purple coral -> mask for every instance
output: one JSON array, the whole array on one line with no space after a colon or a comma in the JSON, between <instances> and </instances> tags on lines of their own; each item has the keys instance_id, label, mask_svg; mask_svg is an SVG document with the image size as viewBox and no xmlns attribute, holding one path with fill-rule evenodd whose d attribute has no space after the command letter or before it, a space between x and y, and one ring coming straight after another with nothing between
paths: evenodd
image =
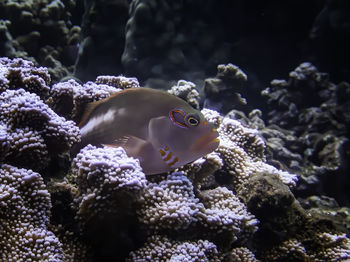
<instances>
[{"instance_id":1,"label":"purple coral","mask_svg":"<svg viewBox=\"0 0 350 262\"><path fill-rule=\"evenodd\" d=\"M142 196L143 202L142 206L138 211L140 221L146 224L151 228L158 230L163 229L185 229L197 221L196 216L200 208L204 206L199 203L199 199L195 197L192 184L189 179L180 172L168 175L166 180L164 180L159 183L149 183Z\"/></svg>"},{"instance_id":2,"label":"purple coral","mask_svg":"<svg viewBox=\"0 0 350 262\"><path fill-rule=\"evenodd\" d=\"M132 88L136 88L140 87L139 83L137 79L137 78L132 77L116 76L105 75L101 76L98 76L96 79L95 83L98 84L102 84L117 88L124 89Z\"/></svg>"},{"instance_id":3,"label":"purple coral","mask_svg":"<svg viewBox=\"0 0 350 262\"><path fill-rule=\"evenodd\" d=\"M145 176L137 160L127 156L125 152L122 148L99 148L89 145L80 151L80 153L73 159L72 168L72 174L78 189L78 193L74 200L78 216L82 221L86 221L100 214L108 215L118 214L118 206L122 206L130 204L138 200L141 190L145 187L146 181Z\"/></svg>"},{"instance_id":4,"label":"purple coral","mask_svg":"<svg viewBox=\"0 0 350 262\"><path fill-rule=\"evenodd\" d=\"M79 83L74 80L70 80L65 82L61 82L54 85L53 86L50 92L50 97L47 102L57 113L69 119L73 119L77 121L81 116L83 112L84 106L88 103L106 98L113 94L121 90L107 85L100 84L96 84L93 82L88 82L84 85L80 85Z\"/></svg>"},{"instance_id":5,"label":"purple coral","mask_svg":"<svg viewBox=\"0 0 350 262\"><path fill-rule=\"evenodd\" d=\"M21 169L8 165L2 165L0 172L0 225L1 229L0 234L0 254L1 261L64 261L64 254L61 244L57 238L52 232L48 230L51 202L49 194L40 175L30 170Z\"/></svg>"},{"instance_id":6,"label":"purple coral","mask_svg":"<svg viewBox=\"0 0 350 262\"><path fill-rule=\"evenodd\" d=\"M254 216L247 211L243 203L228 189L219 187L212 190L203 191L201 195L201 200L195 196L193 185L189 179L180 171L167 175L167 179L157 183L149 183L142 196L143 203L140 209L138 210L139 220L144 223L151 229L156 231L167 230L187 230L190 228L202 227L206 230L198 230L197 234L201 236L206 235L212 231L216 235L222 232L226 232L230 236L230 241L235 241L241 235L249 236L256 231L257 221Z\"/></svg>"},{"instance_id":7,"label":"purple coral","mask_svg":"<svg viewBox=\"0 0 350 262\"><path fill-rule=\"evenodd\" d=\"M200 108L199 103L200 97L199 93L196 89L196 85L194 83L187 81L183 80L179 80L176 85L172 86L170 90L168 90L168 93L175 95L186 101L193 107L197 109L199 109Z\"/></svg>"},{"instance_id":8,"label":"purple coral","mask_svg":"<svg viewBox=\"0 0 350 262\"><path fill-rule=\"evenodd\" d=\"M206 240L188 241L179 241L173 240L165 236L155 235L148 239L144 246L130 253L129 259L127 261L191 261L208 261L217 262L222 261L223 257L219 253L215 244L211 242Z\"/></svg>"},{"instance_id":9,"label":"purple coral","mask_svg":"<svg viewBox=\"0 0 350 262\"><path fill-rule=\"evenodd\" d=\"M115 259L115 246L119 246L118 257L124 259L132 249L129 259L134 261L171 259L178 260L222 261L223 257L229 260L256 261L255 255L258 259L277 261L286 257L325 260L340 257L347 259L349 255L349 238L319 224L311 224L305 211L301 209L288 186L295 186L296 176L278 169L266 163L264 141L257 130L246 127L239 122L228 117L224 118L214 111L203 110L209 121L215 124L220 134L221 144L216 151L166 176L145 177L137 160L127 156L122 148L98 148L87 145L73 161L71 172L66 177L66 183L56 183L56 187L51 187L54 219L50 222L48 218L50 200L39 173L14 167L8 164L39 170L79 140L79 131L74 123L56 115L57 113L71 119L78 119L86 103L102 99L124 88L138 87L137 79L109 76L98 77L95 82L80 84L73 80L56 84L52 89L46 105L41 98L48 92L42 82L31 81L30 75L35 73L35 69L30 62L6 60L1 68L3 89L0 95L0 160L5 163L0 170L0 235L0 247L3 260L15 261L35 255L53 257L53 261L85 261L86 253L85 245L72 233L64 230L69 226L79 228L92 245L95 257L104 258L105 251ZM180 81L175 93L196 103L197 97L191 84ZM263 243L267 227L278 243ZM11 62L15 65L14 78L7 78ZM301 83L313 73L312 69L305 79L300 75L292 76ZM276 216L265 216L266 210L275 210ZM37 90L23 83L26 78ZM28 252L24 254L20 248L21 242ZM246 247L256 246L254 253ZM336 92L346 92L346 86ZM328 159L326 151L320 151L324 156ZM58 184L65 188L60 192ZM64 226L56 225L57 220ZM57 215L61 210L65 215Z\"/></svg>"},{"instance_id":10,"label":"purple coral","mask_svg":"<svg viewBox=\"0 0 350 262\"><path fill-rule=\"evenodd\" d=\"M276 168L266 163L264 153L265 145L263 140L259 135L258 130L245 127L238 121L220 116L218 112L206 109L201 111L207 118L211 122L218 126L218 130L220 137L220 144L217 150L224 163L224 167L230 175L231 174L235 184L238 195L245 191L244 185L247 181L250 175L263 170L272 175L277 176L286 184L290 186L294 186L297 180L297 176Z\"/></svg>"},{"instance_id":11,"label":"purple coral","mask_svg":"<svg viewBox=\"0 0 350 262\"><path fill-rule=\"evenodd\" d=\"M232 232L233 241L243 237L249 239L253 233L257 230L258 221L255 216L249 213L245 205L231 191L224 187L218 187L214 189L203 191L202 196L203 200L202 201L205 207L198 215L200 221L205 227L215 231L217 233L224 231Z\"/></svg>"},{"instance_id":12,"label":"purple coral","mask_svg":"<svg viewBox=\"0 0 350 262\"><path fill-rule=\"evenodd\" d=\"M27 92L21 88L17 90L6 90L0 96L0 116L1 132L0 141L4 146L1 151L5 155L2 155L3 161L25 167L37 169L45 168L48 162L50 155L59 154L67 150L80 139L80 134L79 130L72 121L66 121L64 118L57 115L35 94Z\"/></svg>"},{"instance_id":13,"label":"purple coral","mask_svg":"<svg viewBox=\"0 0 350 262\"><path fill-rule=\"evenodd\" d=\"M35 67L33 62L25 60L18 58L12 60L5 57L0 59L0 93L6 90L11 89L15 89L22 88L28 92L35 93L43 99L48 94L49 90L49 86L51 79L47 69L43 67Z\"/></svg>"}]
</instances>

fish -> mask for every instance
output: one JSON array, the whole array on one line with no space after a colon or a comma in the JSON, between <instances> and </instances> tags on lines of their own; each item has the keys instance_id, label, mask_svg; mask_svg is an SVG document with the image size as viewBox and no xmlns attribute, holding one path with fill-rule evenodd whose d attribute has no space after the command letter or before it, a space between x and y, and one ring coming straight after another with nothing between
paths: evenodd
<instances>
[{"instance_id":1,"label":"fish","mask_svg":"<svg viewBox=\"0 0 350 262\"><path fill-rule=\"evenodd\" d=\"M122 147L128 156L138 159L141 167L146 175L158 174L168 172L200 158L215 150L219 144L219 135L213 124L208 122L200 111L192 107L185 101L173 95L161 90L140 87L126 89L102 100L88 104L79 125L82 141L72 147L73 155L78 153L80 149L89 144L104 147Z\"/></svg>"}]
</instances>

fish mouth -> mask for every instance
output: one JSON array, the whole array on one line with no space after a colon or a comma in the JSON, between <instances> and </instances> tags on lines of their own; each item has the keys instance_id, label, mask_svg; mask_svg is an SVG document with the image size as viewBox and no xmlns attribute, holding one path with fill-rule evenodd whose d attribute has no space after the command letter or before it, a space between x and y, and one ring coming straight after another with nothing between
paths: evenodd
<instances>
[{"instance_id":1,"label":"fish mouth","mask_svg":"<svg viewBox=\"0 0 350 262\"><path fill-rule=\"evenodd\" d=\"M199 152L204 152L209 153L215 150L219 145L220 141L218 137L219 137L219 135L216 130L212 130L214 131L210 133L205 135L204 135L196 140L193 144L192 146L192 150L196 152L201 151Z\"/></svg>"}]
</instances>

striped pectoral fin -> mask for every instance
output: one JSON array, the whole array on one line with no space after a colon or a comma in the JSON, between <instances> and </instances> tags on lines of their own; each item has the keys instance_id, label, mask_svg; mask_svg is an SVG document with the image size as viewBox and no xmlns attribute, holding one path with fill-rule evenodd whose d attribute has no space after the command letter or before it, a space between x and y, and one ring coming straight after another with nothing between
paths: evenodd
<instances>
[{"instance_id":1,"label":"striped pectoral fin","mask_svg":"<svg viewBox=\"0 0 350 262\"><path fill-rule=\"evenodd\" d=\"M172 153L167 146L166 146L159 149L159 152L163 161L171 168L175 168L179 160L177 156Z\"/></svg>"}]
</instances>

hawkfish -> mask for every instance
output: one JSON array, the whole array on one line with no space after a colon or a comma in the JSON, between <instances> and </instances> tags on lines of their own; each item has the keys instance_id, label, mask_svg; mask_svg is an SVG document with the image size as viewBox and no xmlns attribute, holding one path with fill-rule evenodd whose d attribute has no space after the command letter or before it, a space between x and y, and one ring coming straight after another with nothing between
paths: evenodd
<instances>
[{"instance_id":1,"label":"hawkfish","mask_svg":"<svg viewBox=\"0 0 350 262\"><path fill-rule=\"evenodd\" d=\"M212 124L207 121L201 112L193 108L185 101L164 91L148 88L131 88L119 92L105 99L88 104L80 123L81 141L72 148L73 156L78 153L80 149L89 144L106 147L121 147L126 151L127 155L138 159L145 175L157 174L170 171L193 161L215 150L219 144L218 133Z\"/></svg>"}]
</instances>

